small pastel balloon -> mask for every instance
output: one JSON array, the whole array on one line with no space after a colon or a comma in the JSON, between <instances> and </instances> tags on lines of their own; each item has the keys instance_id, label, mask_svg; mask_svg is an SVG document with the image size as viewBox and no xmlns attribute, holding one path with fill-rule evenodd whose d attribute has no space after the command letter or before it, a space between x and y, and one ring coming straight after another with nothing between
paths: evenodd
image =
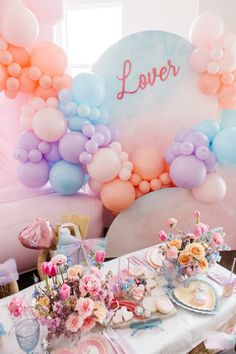
<instances>
[{"instance_id":1,"label":"small pastel balloon","mask_svg":"<svg viewBox=\"0 0 236 354\"><path fill-rule=\"evenodd\" d=\"M14 77L11 77L7 79L6 82L6 88L10 91L18 91L19 87L20 87L20 83L18 79Z\"/></svg>"},{"instance_id":2,"label":"small pastel balloon","mask_svg":"<svg viewBox=\"0 0 236 354\"><path fill-rule=\"evenodd\" d=\"M205 160L204 161L206 167L207 173L211 173L214 172L217 164L216 156L211 150L209 153L209 157Z\"/></svg>"},{"instance_id":3,"label":"small pastel balloon","mask_svg":"<svg viewBox=\"0 0 236 354\"><path fill-rule=\"evenodd\" d=\"M58 99L54 97L51 97L47 99L46 103L47 107L56 108L58 108L59 103Z\"/></svg>"},{"instance_id":4,"label":"small pastel balloon","mask_svg":"<svg viewBox=\"0 0 236 354\"><path fill-rule=\"evenodd\" d=\"M79 117L80 116L75 116L68 119L68 126L71 131L82 131L83 127L85 124L89 124L89 121Z\"/></svg>"},{"instance_id":5,"label":"small pastel balloon","mask_svg":"<svg viewBox=\"0 0 236 354\"><path fill-rule=\"evenodd\" d=\"M98 120L100 117L100 110L97 108L92 108L89 115L89 119L92 120Z\"/></svg>"},{"instance_id":6,"label":"small pastel balloon","mask_svg":"<svg viewBox=\"0 0 236 354\"><path fill-rule=\"evenodd\" d=\"M95 127L96 133L100 133L102 134L104 138L104 142L103 142L102 146L104 146L108 145L111 141L111 132L108 126L107 126L103 124L97 124Z\"/></svg>"},{"instance_id":7,"label":"small pastel balloon","mask_svg":"<svg viewBox=\"0 0 236 354\"><path fill-rule=\"evenodd\" d=\"M30 101L30 105L34 107L35 110L40 110L40 109L45 107L45 101L40 97L35 97Z\"/></svg>"},{"instance_id":8,"label":"small pastel balloon","mask_svg":"<svg viewBox=\"0 0 236 354\"><path fill-rule=\"evenodd\" d=\"M180 155L174 159L175 160L171 163L170 170L170 176L175 185L179 187L186 188L192 188L197 187L202 184L206 176L206 169L205 164L194 156L193 155L185 156Z\"/></svg>"},{"instance_id":9,"label":"small pastel balloon","mask_svg":"<svg viewBox=\"0 0 236 354\"><path fill-rule=\"evenodd\" d=\"M207 13L203 13L198 16L193 22L190 28L190 41L197 47L207 47L213 42L218 40L223 35L224 29L224 24L222 19L219 15L215 14Z\"/></svg>"},{"instance_id":10,"label":"small pastel balloon","mask_svg":"<svg viewBox=\"0 0 236 354\"><path fill-rule=\"evenodd\" d=\"M130 178L130 182L135 186L138 186L141 182L142 181L140 176L136 174L132 174Z\"/></svg>"},{"instance_id":11,"label":"small pastel balloon","mask_svg":"<svg viewBox=\"0 0 236 354\"><path fill-rule=\"evenodd\" d=\"M133 156L131 160L134 166L134 168L133 172L138 174L141 178L149 181L150 180L156 177L157 177L163 172L164 168L164 162L162 157L158 150L152 147L145 147L136 151Z\"/></svg>"},{"instance_id":12,"label":"small pastel balloon","mask_svg":"<svg viewBox=\"0 0 236 354\"><path fill-rule=\"evenodd\" d=\"M18 77L21 71L21 67L18 63L14 62L12 64L8 65L7 70L9 75L14 77Z\"/></svg>"},{"instance_id":13,"label":"small pastel balloon","mask_svg":"<svg viewBox=\"0 0 236 354\"><path fill-rule=\"evenodd\" d=\"M130 161L125 161L122 163L122 167L126 168L130 170L134 169L133 168L133 163Z\"/></svg>"},{"instance_id":14,"label":"small pastel balloon","mask_svg":"<svg viewBox=\"0 0 236 354\"><path fill-rule=\"evenodd\" d=\"M195 127L195 130L199 131L203 133L208 137L209 141L209 142L213 142L212 141L216 135L217 135L220 130L220 126L218 122L214 120L205 120L201 122Z\"/></svg>"},{"instance_id":15,"label":"small pastel balloon","mask_svg":"<svg viewBox=\"0 0 236 354\"><path fill-rule=\"evenodd\" d=\"M28 76L28 72L27 68L23 68L21 71L20 75L18 77L20 83L20 87L19 90L24 93L33 93L36 87L37 83L34 81L30 80Z\"/></svg>"},{"instance_id":16,"label":"small pastel balloon","mask_svg":"<svg viewBox=\"0 0 236 354\"><path fill-rule=\"evenodd\" d=\"M37 81L39 80L42 74L41 70L37 67L36 66L32 66L28 68L28 76L30 80Z\"/></svg>"},{"instance_id":17,"label":"small pastel balloon","mask_svg":"<svg viewBox=\"0 0 236 354\"><path fill-rule=\"evenodd\" d=\"M224 199L227 189L224 179L220 176L214 173L207 175L205 181L198 187L193 189L192 192L194 197L199 201L205 203L218 203L220 202Z\"/></svg>"},{"instance_id":18,"label":"small pastel balloon","mask_svg":"<svg viewBox=\"0 0 236 354\"><path fill-rule=\"evenodd\" d=\"M46 100L51 97L57 97L57 91L51 87L49 88L44 88L38 85L36 88L35 93L35 95L44 99L45 100Z\"/></svg>"},{"instance_id":19,"label":"small pastel balloon","mask_svg":"<svg viewBox=\"0 0 236 354\"><path fill-rule=\"evenodd\" d=\"M58 110L54 108L46 107L47 108L43 108L35 113L33 119L33 125L32 123L34 133L41 139L46 141L49 142L53 142L58 140L65 134L67 127L67 122L63 114Z\"/></svg>"},{"instance_id":20,"label":"small pastel balloon","mask_svg":"<svg viewBox=\"0 0 236 354\"><path fill-rule=\"evenodd\" d=\"M64 160L73 163L79 163L80 161L80 155L84 150L85 146L88 141L88 139L80 132L68 132L60 139L59 146L59 150L61 155Z\"/></svg>"},{"instance_id":21,"label":"small pastel balloon","mask_svg":"<svg viewBox=\"0 0 236 354\"><path fill-rule=\"evenodd\" d=\"M94 193L99 194L100 194L101 191L104 184L101 182L94 180L90 178L89 177L88 184L89 186Z\"/></svg>"},{"instance_id":22,"label":"small pastel balloon","mask_svg":"<svg viewBox=\"0 0 236 354\"><path fill-rule=\"evenodd\" d=\"M16 98L17 94L17 91L12 91L5 89L4 93L7 98L12 99Z\"/></svg>"},{"instance_id":23,"label":"small pastel balloon","mask_svg":"<svg viewBox=\"0 0 236 354\"><path fill-rule=\"evenodd\" d=\"M172 164L170 163L175 159L176 155L174 154L173 153L171 147L169 147L166 151L164 155L165 160L168 164Z\"/></svg>"},{"instance_id":24,"label":"small pastel balloon","mask_svg":"<svg viewBox=\"0 0 236 354\"><path fill-rule=\"evenodd\" d=\"M17 63L21 66L19 67L28 67L30 63L30 57L29 53L25 48L9 45L7 50L10 52L13 58L13 62Z\"/></svg>"},{"instance_id":25,"label":"small pastel balloon","mask_svg":"<svg viewBox=\"0 0 236 354\"><path fill-rule=\"evenodd\" d=\"M156 178L155 178L151 180L150 183L151 190L157 190L161 189L162 185L160 180Z\"/></svg>"},{"instance_id":26,"label":"small pastel balloon","mask_svg":"<svg viewBox=\"0 0 236 354\"><path fill-rule=\"evenodd\" d=\"M200 146L196 149L195 153L196 157L201 160L203 160L203 161L208 159L210 154L210 152L208 148L209 147L204 146Z\"/></svg>"},{"instance_id":27,"label":"small pastel balloon","mask_svg":"<svg viewBox=\"0 0 236 354\"><path fill-rule=\"evenodd\" d=\"M192 143L195 149L200 146L204 146L208 147L209 145L209 141L207 135L204 134L204 133L197 131L193 131L187 136L186 141Z\"/></svg>"},{"instance_id":28,"label":"small pastel balloon","mask_svg":"<svg viewBox=\"0 0 236 354\"><path fill-rule=\"evenodd\" d=\"M38 149L41 153L46 154L50 151L50 143L48 143L43 141L39 143L38 148Z\"/></svg>"},{"instance_id":29,"label":"small pastel balloon","mask_svg":"<svg viewBox=\"0 0 236 354\"><path fill-rule=\"evenodd\" d=\"M30 115L22 114L20 117L20 125L22 128L22 129L27 131L32 130L32 116Z\"/></svg>"},{"instance_id":30,"label":"small pastel balloon","mask_svg":"<svg viewBox=\"0 0 236 354\"><path fill-rule=\"evenodd\" d=\"M79 158L81 164L87 164L91 162L92 160L92 154L88 153L90 152L84 151L80 153Z\"/></svg>"},{"instance_id":31,"label":"small pastel balloon","mask_svg":"<svg viewBox=\"0 0 236 354\"><path fill-rule=\"evenodd\" d=\"M79 104L78 107L77 111L79 115L83 118L89 117L90 113L90 107L86 104Z\"/></svg>"},{"instance_id":32,"label":"small pastel balloon","mask_svg":"<svg viewBox=\"0 0 236 354\"><path fill-rule=\"evenodd\" d=\"M69 89L65 88L61 90L60 90L58 94L58 97L61 102L66 103L71 102L72 100L72 95Z\"/></svg>"},{"instance_id":33,"label":"small pastel balloon","mask_svg":"<svg viewBox=\"0 0 236 354\"><path fill-rule=\"evenodd\" d=\"M119 179L116 179L112 181L107 183L102 187L101 194L101 199L103 204L107 209L112 211L118 213L128 208L132 205L135 200L135 190L132 184L128 181L123 181Z\"/></svg>"},{"instance_id":34,"label":"small pastel balloon","mask_svg":"<svg viewBox=\"0 0 236 354\"><path fill-rule=\"evenodd\" d=\"M65 111L66 115L73 116L77 115L77 104L73 102L68 102L65 106Z\"/></svg>"},{"instance_id":35,"label":"small pastel balloon","mask_svg":"<svg viewBox=\"0 0 236 354\"><path fill-rule=\"evenodd\" d=\"M180 130L176 133L175 138L175 142L180 142L180 143L185 141L186 138L189 134L190 133L194 130L190 128L185 128Z\"/></svg>"},{"instance_id":36,"label":"small pastel balloon","mask_svg":"<svg viewBox=\"0 0 236 354\"><path fill-rule=\"evenodd\" d=\"M112 142L109 146L109 148L116 152L118 155L122 152L122 147L120 143L116 141L114 142Z\"/></svg>"},{"instance_id":37,"label":"small pastel balloon","mask_svg":"<svg viewBox=\"0 0 236 354\"><path fill-rule=\"evenodd\" d=\"M30 132L25 132L20 135L17 146L18 148L23 149L29 152L30 151L34 149L37 149L38 146L41 141L32 131L28 131Z\"/></svg>"},{"instance_id":38,"label":"small pastel balloon","mask_svg":"<svg viewBox=\"0 0 236 354\"><path fill-rule=\"evenodd\" d=\"M165 172L163 173L159 176L159 178L160 182L164 185L169 185L171 183L171 179L169 173Z\"/></svg>"},{"instance_id":39,"label":"small pastel balloon","mask_svg":"<svg viewBox=\"0 0 236 354\"><path fill-rule=\"evenodd\" d=\"M23 149L16 149L14 152L14 158L19 161L23 163L24 162L25 162L29 159L29 155L28 151L27 151Z\"/></svg>"},{"instance_id":40,"label":"small pastel balloon","mask_svg":"<svg viewBox=\"0 0 236 354\"><path fill-rule=\"evenodd\" d=\"M67 65L67 58L65 53L63 49L55 44L51 42L40 42L36 43L31 52L31 65L39 68L42 72L44 74L48 75L52 77L61 75L65 72Z\"/></svg>"},{"instance_id":41,"label":"small pastel balloon","mask_svg":"<svg viewBox=\"0 0 236 354\"><path fill-rule=\"evenodd\" d=\"M90 138L92 137L95 132L95 128L94 125L90 124L84 124L83 128L82 129L83 134L87 137ZM94 138L93 140L95 141Z\"/></svg>"},{"instance_id":42,"label":"small pastel balloon","mask_svg":"<svg viewBox=\"0 0 236 354\"><path fill-rule=\"evenodd\" d=\"M49 174L49 166L46 160L42 159L41 161L36 163L29 161L28 161L24 163L20 163L17 168L17 176L19 181L25 186L31 188L39 188L46 184L48 182Z\"/></svg>"},{"instance_id":43,"label":"small pastel balloon","mask_svg":"<svg viewBox=\"0 0 236 354\"><path fill-rule=\"evenodd\" d=\"M186 142L181 143L180 148L180 153L187 156L187 155L191 155L194 150L194 147L192 143L188 141L184 141Z\"/></svg>"},{"instance_id":44,"label":"small pastel balloon","mask_svg":"<svg viewBox=\"0 0 236 354\"><path fill-rule=\"evenodd\" d=\"M221 80L222 84L227 85L229 85L233 83L234 79L234 75L231 73L226 73L221 76Z\"/></svg>"},{"instance_id":45,"label":"small pastel balloon","mask_svg":"<svg viewBox=\"0 0 236 354\"><path fill-rule=\"evenodd\" d=\"M210 61L207 67L207 72L212 75L213 75L219 72L220 68L219 64L216 62L211 61L211 63Z\"/></svg>"},{"instance_id":46,"label":"small pastel balloon","mask_svg":"<svg viewBox=\"0 0 236 354\"><path fill-rule=\"evenodd\" d=\"M13 61L13 57L10 52L6 51L4 51L0 53L0 63L4 65L10 65Z\"/></svg>"},{"instance_id":47,"label":"small pastel balloon","mask_svg":"<svg viewBox=\"0 0 236 354\"><path fill-rule=\"evenodd\" d=\"M42 153L38 150L36 149L34 149L30 151L29 154L29 160L36 163L37 162L41 161L42 157Z\"/></svg>"},{"instance_id":48,"label":"small pastel balloon","mask_svg":"<svg viewBox=\"0 0 236 354\"><path fill-rule=\"evenodd\" d=\"M229 72L233 71L236 67L236 54L230 50L225 48L223 57L220 59L219 64L219 68L221 73L228 72Z\"/></svg>"},{"instance_id":49,"label":"small pastel balloon","mask_svg":"<svg viewBox=\"0 0 236 354\"><path fill-rule=\"evenodd\" d=\"M145 194L149 192L151 190L150 183L144 180L142 181L141 182L138 187L139 191L143 194Z\"/></svg>"},{"instance_id":50,"label":"small pastel balloon","mask_svg":"<svg viewBox=\"0 0 236 354\"><path fill-rule=\"evenodd\" d=\"M39 80L39 85L43 88L47 89L51 87L52 83L52 80L50 76L48 75L42 75L40 79Z\"/></svg>"},{"instance_id":51,"label":"small pastel balloon","mask_svg":"<svg viewBox=\"0 0 236 354\"><path fill-rule=\"evenodd\" d=\"M96 142L98 145L99 146L103 146L105 141L105 138L103 134L99 132L96 132L92 135L91 140L96 141Z\"/></svg>"},{"instance_id":52,"label":"small pastel balloon","mask_svg":"<svg viewBox=\"0 0 236 354\"><path fill-rule=\"evenodd\" d=\"M224 53L223 49L218 47L213 48L210 52L210 57L213 62L216 61L218 61L223 57Z\"/></svg>"},{"instance_id":53,"label":"small pastel balloon","mask_svg":"<svg viewBox=\"0 0 236 354\"><path fill-rule=\"evenodd\" d=\"M190 58L190 64L193 70L200 73L207 71L207 67L210 60L210 53L208 48L197 48L192 51Z\"/></svg>"},{"instance_id":54,"label":"small pastel balloon","mask_svg":"<svg viewBox=\"0 0 236 354\"><path fill-rule=\"evenodd\" d=\"M122 151L119 156L120 156L120 159L122 163L128 161L129 158L128 153L127 153L123 151Z\"/></svg>"},{"instance_id":55,"label":"small pastel balloon","mask_svg":"<svg viewBox=\"0 0 236 354\"><path fill-rule=\"evenodd\" d=\"M232 164L236 164L236 127L229 127L220 131L217 135L213 141L212 146L212 150L215 154L218 162L222 164L230 165Z\"/></svg>"},{"instance_id":56,"label":"small pastel balloon","mask_svg":"<svg viewBox=\"0 0 236 354\"><path fill-rule=\"evenodd\" d=\"M48 152L44 155L45 159L46 159L50 162L54 162L53 163L58 161L62 159L62 157L59 151L59 146L58 142L53 142L55 143L50 143L50 148Z\"/></svg>"},{"instance_id":57,"label":"small pastel balloon","mask_svg":"<svg viewBox=\"0 0 236 354\"><path fill-rule=\"evenodd\" d=\"M90 140L86 142L85 145L85 150L91 154L93 154L97 152L99 147L98 148L98 144L95 141L91 140Z\"/></svg>"},{"instance_id":58,"label":"small pastel balloon","mask_svg":"<svg viewBox=\"0 0 236 354\"><path fill-rule=\"evenodd\" d=\"M129 180L131 176L131 172L128 168L122 167L119 172L119 178L124 181L125 181Z\"/></svg>"},{"instance_id":59,"label":"small pastel balloon","mask_svg":"<svg viewBox=\"0 0 236 354\"><path fill-rule=\"evenodd\" d=\"M49 176L49 180L54 189L58 192L65 195L69 195L73 194L79 190L83 186L85 182L85 175L82 167L79 165L72 164L62 160L55 163L51 168Z\"/></svg>"},{"instance_id":60,"label":"small pastel balloon","mask_svg":"<svg viewBox=\"0 0 236 354\"><path fill-rule=\"evenodd\" d=\"M208 73L204 73L200 75L199 82L198 81L199 88L202 93L206 95L215 95L220 90L221 86L221 81L219 76L217 75L212 75Z\"/></svg>"},{"instance_id":61,"label":"small pastel balloon","mask_svg":"<svg viewBox=\"0 0 236 354\"><path fill-rule=\"evenodd\" d=\"M101 182L107 182L112 180L116 177L117 177L121 167L120 157L112 150L107 148L102 148L97 151L97 153L93 155L93 159L92 160L87 166L88 173L92 179L94 179Z\"/></svg>"},{"instance_id":62,"label":"small pastel balloon","mask_svg":"<svg viewBox=\"0 0 236 354\"><path fill-rule=\"evenodd\" d=\"M52 81L52 85L55 90L61 90L63 87L63 81L62 77L58 76L55 76Z\"/></svg>"}]
</instances>

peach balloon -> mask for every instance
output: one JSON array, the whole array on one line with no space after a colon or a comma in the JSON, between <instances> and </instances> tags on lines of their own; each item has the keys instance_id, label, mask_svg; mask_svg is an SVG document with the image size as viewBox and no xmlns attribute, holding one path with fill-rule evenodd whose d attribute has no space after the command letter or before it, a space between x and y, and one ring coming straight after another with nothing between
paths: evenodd
<instances>
[{"instance_id":1,"label":"peach balloon","mask_svg":"<svg viewBox=\"0 0 236 354\"><path fill-rule=\"evenodd\" d=\"M42 88L46 89L50 88L52 84L52 80L50 76L48 75L42 75L39 81L40 88L41 86Z\"/></svg>"},{"instance_id":2,"label":"peach balloon","mask_svg":"<svg viewBox=\"0 0 236 354\"><path fill-rule=\"evenodd\" d=\"M124 181L129 180L129 179L131 176L131 172L128 168L124 167L122 167L119 172L119 178Z\"/></svg>"},{"instance_id":3,"label":"peach balloon","mask_svg":"<svg viewBox=\"0 0 236 354\"><path fill-rule=\"evenodd\" d=\"M13 61L13 57L10 52L6 51L2 51L1 53L0 51L0 64L7 65L11 64Z\"/></svg>"},{"instance_id":4,"label":"peach balloon","mask_svg":"<svg viewBox=\"0 0 236 354\"><path fill-rule=\"evenodd\" d=\"M158 150L152 147L145 147L136 151L133 156L131 160L134 166L133 172L139 175L142 179L149 180L149 181L154 178L157 177L163 172L164 168L164 161L161 155Z\"/></svg>"},{"instance_id":5,"label":"peach balloon","mask_svg":"<svg viewBox=\"0 0 236 354\"><path fill-rule=\"evenodd\" d=\"M57 99L58 93L57 95L57 91L52 88L51 87L47 89L45 88L43 88L39 86L38 85L35 91L35 95L38 97L40 97L44 99L45 100L46 100L51 97L56 97Z\"/></svg>"},{"instance_id":6,"label":"peach balloon","mask_svg":"<svg viewBox=\"0 0 236 354\"><path fill-rule=\"evenodd\" d=\"M227 188L224 180L221 176L212 173L207 175L205 180L199 187L192 189L193 196L198 200L204 203L218 203L222 201L225 196Z\"/></svg>"},{"instance_id":7,"label":"peach balloon","mask_svg":"<svg viewBox=\"0 0 236 354\"><path fill-rule=\"evenodd\" d=\"M171 180L170 175L169 177L169 173L165 172L161 174L159 178L160 182L164 185L166 185L170 184Z\"/></svg>"},{"instance_id":8,"label":"peach balloon","mask_svg":"<svg viewBox=\"0 0 236 354\"><path fill-rule=\"evenodd\" d=\"M63 114L63 113L56 109L55 108L45 107L35 113L33 117L32 125L34 133L41 139L46 141L49 142L54 142L58 140L65 134L67 127L67 122Z\"/></svg>"},{"instance_id":9,"label":"peach balloon","mask_svg":"<svg viewBox=\"0 0 236 354\"><path fill-rule=\"evenodd\" d=\"M36 87L36 82L29 79L28 74L28 70L27 68L23 68L18 78L20 82L20 86L19 90L22 92L27 93L33 93Z\"/></svg>"},{"instance_id":10,"label":"peach balloon","mask_svg":"<svg viewBox=\"0 0 236 354\"><path fill-rule=\"evenodd\" d=\"M53 80L52 85L55 90L60 90L63 86L63 78L61 76L57 76L53 78Z\"/></svg>"},{"instance_id":11,"label":"peach balloon","mask_svg":"<svg viewBox=\"0 0 236 354\"><path fill-rule=\"evenodd\" d=\"M150 186L152 190L157 190L161 189L162 185L160 180L156 178L152 179L150 182Z\"/></svg>"},{"instance_id":12,"label":"peach balloon","mask_svg":"<svg viewBox=\"0 0 236 354\"><path fill-rule=\"evenodd\" d=\"M200 76L198 85L201 92L206 95L216 95L219 90L221 86L221 81L219 76L217 75L211 75L208 73L204 73L200 75Z\"/></svg>"},{"instance_id":13,"label":"peach balloon","mask_svg":"<svg viewBox=\"0 0 236 354\"><path fill-rule=\"evenodd\" d=\"M236 99L236 82L231 83L233 84L227 85L223 85L220 90L219 93L218 97L222 104L223 103L231 103L235 101Z\"/></svg>"},{"instance_id":14,"label":"peach balloon","mask_svg":"<svg viewBox=\"0 0 236 354\"><path fill-rule=\"evenodd\" d=\"M54 76L62 75L66 69L67 65L67 58L65 53L63 49L55 44L50 42L42 42L37 44L32 50L31 55L31 65L36 66L45 74L49 75L53 77Z\"/></svg>"},{"instance_id":15,"label":"peach balloon","mask_svg":"<svg viewBox=\"0 0 236 354\"><path fill-rule=\"evenodd\" d=\"M7 79L6 82L6 86L7 90L12 91L17 91L19 88L20 84L18 79L13 77L11 77Z\"/></svg>"},{"instance_id":16,"label":"peach balloon","mask_svg":"<svg viewBox=\"0 0 236 354\"><path fill-rule=\"evenodd\" d=\"M14 62L10 64L7 68L8 73L10 76L17 77L19 76L21 71L21 66L16 62Z\"/></svg>"},{"instance_id":17,"label":"peach balloon","mask_svg":"<svg viewBox=\"0 0 236 354\"><path fill-rule=\"evenodd\" d=\"M5 90L4 93L7 98L12 99L16 98L17 94L17 92L15 91Z\"/></svg>"},{"instance_id":18,"label":"peach balloon","mask_svg":"<svg viewBox=\"0 0 236 354\"><path fill-rule=\"evenodd\" d=\"M28 72L28 76L31 80L36 81L38 81L40 78L42 74L41 70L37 67L35 66L31 66L30 68L29 66Z\"/></svg>"},{"instance_id":19,"label":"peach balloon","mask_svg":"<svg viewBox=\"0 0 236 354\"><path fill-rule=\"evenodd\" d=\"M29 65L30 61L30 57L28 52L25 48L12 46L13 45L9 45L8 48L8 50L11 54L13 58L13 61L17 63L22 67L30 66Z\"/></svg>"},{"instance_id":20,"label":"peach balloon","mask_svg":"<svg viewBox=\"0 0 236 354\"><path fill-rule=\"evenodd\" d=\"M102 187L101 194L101 198L102 202L107 209L112 211L115 212L120 212L130 207L133 203L135 199L135 190L132 184L128 181L121 181L120 179L116 179L112 181L107 183Z\"/></svg>"},{"instance_id":21,"label":"peach balloon","mask_svg":"<svg viewBox=\"0 0 236 354\"><path fill-rule=\"evenodd\" d=\"M130 182L135 186L138 186L139 185L141 181L141 177L137 174L132 174L130 178Z\"/></svg>"},{"instance_id":22,"label":"peach balloon","mask_svg":"<svg viewBox=\"0 0 236 354\"><path fill-rule=\"evenodd\" d=\"M6 81L9 76L7 71L6 67L0 64L0 89L1 91L4 90L4 89L6 85Z\"/></svg>"},{"instance_id":23,"label":"peach balloon","mask_svg":"<svg viewBox=\"0 0 236 354\"><path fill-rule=\"evenodd\" d=\"M149 192L151 188L149 182L145 181L141 181L141 182L138 187L139 191L143 194L145 194Z\"/></svg>"}]
</instances>

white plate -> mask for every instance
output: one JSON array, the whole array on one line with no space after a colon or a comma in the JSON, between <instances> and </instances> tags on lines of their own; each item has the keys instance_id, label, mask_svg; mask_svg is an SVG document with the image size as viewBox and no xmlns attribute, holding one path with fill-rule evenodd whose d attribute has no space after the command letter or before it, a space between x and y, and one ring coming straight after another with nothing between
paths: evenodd
<instances>
[{"instance_id":1,"label":"white plate","mask_svg":"<svg viewBox=\"0 0 236 354\"><path fill-rule=\"evenodd\" d=\"M181 307L187 310L194 312L203 314L208 315L212 315L216 314L216 313L215 309L214 311L210 311L198 309L193 308L186 305L182 303L174 296L173 292L172 290L169 294L170 299L176 304Z\"/></svg>"}]
</instances>

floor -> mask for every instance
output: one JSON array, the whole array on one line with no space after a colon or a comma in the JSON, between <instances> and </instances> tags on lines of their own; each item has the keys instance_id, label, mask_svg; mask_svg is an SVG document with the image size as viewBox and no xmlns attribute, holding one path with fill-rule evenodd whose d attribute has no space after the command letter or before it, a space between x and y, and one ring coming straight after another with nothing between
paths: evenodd
<instances>
[{"instance_id":1,"label":"floor","mask_svg":"<svg viewBox=\"0 0 236 354\"><path fill-rule=\"evenodd\" d=\"M20 274L20 278L18 282L20 290L21 290L33 284L33 277L35 274L38 278L38 274L36 268L35 270L21 275ZM226 268L230 270L231 268L233 259L236 257L236 250L234 251L222 251L221 254L222 258L220 264ZM234 272L236 273L236 268Z\"/></svg>"}]
</instances>

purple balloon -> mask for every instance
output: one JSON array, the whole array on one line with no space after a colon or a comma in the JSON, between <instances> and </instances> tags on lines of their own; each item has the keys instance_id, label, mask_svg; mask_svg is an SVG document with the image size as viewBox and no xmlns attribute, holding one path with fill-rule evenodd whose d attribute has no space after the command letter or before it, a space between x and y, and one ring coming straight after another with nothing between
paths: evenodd
<instances>
[{"instance_id":1,"label":"purple balloon","mask_svg":"<svg viewBox=\"0 0 236 354\"><path fill-rule=\"evenodd\" d=\"M85 143L89 140L80 132L68 132L63 136L59 142L59 151L61 155L64 160L73 163L80 163L80 157L79 159L80 153L84 151L85 145Z\"/></svg>"},{"instance_id":2,"label":"purple balloon","mask_svg":"<svg viewBox=\"0 0 236 354\"><path fill-rule=\"evenodd\" d=\"M207 160L210 154L210 152L208 148L209 147L203 146L201 146L197 148L195 154L198 159L203 160Z\"/></svg>"},{"instance_id":3,"label":"purple balloon","mask_svg":"<svg viewBox=\"0 0 236 354\"><path fill-rule=\"evenodd\" d=\"M83 134L87 137L89 138L93 136L92 135L95 133L95 129L94 125L90 124L85 124L82 129Z\"/></svg>"},{"instance_id":4,"label":"purple balloon","mask_svg":"<svg viewBox=\"0 0 236 354\"><path fill-rule=\"evenodd\" d=\"M21 162L25 162L29 159L29 155L28 151L27 151L23 149L17 149L14 151L14 155L15 159Z\"/></svg>"},{"instance_id":5,"label":"purple balloon","mask_svg":"<svg viewBox=\"0 0 236 354\"><path fill-rule=\"evenodd\" d=\"M17 147L21 149L23 149L29 152L30 151L34 149L37 149L39 144L42 141L32 132L25 132L20 136Z\"/></svg>"},{"instance_id":6,"label":"purple balloon","mask_svg":"<svg viewBox=\"0 0 236 354\"><path fill-rule=\"evenodd\" d=\"M52 142L54 143L50 143L50 148L49 152L44 155L45 158L50 162L56 162L62 159L62 157L59 151L59 143L57 142Z\"/></svg>"},{"instance_id":7,"label":"purple balloon","mask_svg":"<svg viewBox=\"0 0 236 354\"><path fill-rule=\"evenodd\" d=\"M79 159L80 157L80 163L83 164L88 164L92 159L92 155L86 151L82 151L84 152L81 152Z\"/></svg>"},{"instance_id":8,"label":"purple balloon","mask_svg":"<svg viewBox=\"0 0 236 354\"><path fill-rule=\"evenodd\" d=\"M98 132L97 132L93 134L91 138L91 140L96 142L98 145L99 146L103 146L105 139L103 134Z\"/></svg>"},{"instance_id":9,"label":"purple balloon","mask_svg":"<svg viewBox=\"0 0 236 354\"><path fill-rule=\"evenodd\" d=\"M173 153L171 149L172 148L168 148L166 152L165 153L165 157L164 155L165 160L168 164L172 164L171 163L175 158L176 157Z\"/></svg>"},{"instance_id":10,"label":"purple balloon","mask_svg":"<svg viewBox=\"0 0 236 354\"><path fill-rule=\"evenodd\" d=\"M181 143L180 149L180 153L187 156L187 155L191 155L194 150L194 147L192 143L188 141L184 141L186 142Z\"/></svg>"},{"instance_id":11,"label":"purple balloon","mask_svg":"<svg viewBox=\"0 0 236 354\"><path fill-rule=\"evenodd\" d=\"M34 149L30 151L29 154L29 160L33 162L38 162L42 160L42 154L39 150L35 149Z\"/></svg>"},{"instance_id":12,"label":"purple balloon","mask_svg":"<svg viewBox=\"0 0 236 354\"><path fill-rule=\"evenodd\" d=\"M209 153L209 157L204 161L207 171L207 173L211 173L211 172L215 171L215 169L217 165L217 160L215 155L211 150Z\"/></svg>"},{"instance_id":13,"label":"purple balloon","mask_svg":"<svg viewBox=\"0 0 236 354\"><path fill-rule=\"evenodd\" d=\"M87 141L85 145L85 149L88 153L93 154L98 151L98 143L97 145L96 141L92 140L88 140L90 141Z\"/></svg>"},{"instance_id":14,"label":"purple balloon","mask_svg":"<svg viewBox=\"0 0 236 354\"><path fill-rule=\"evenodd\" d=\"M39 143L38 148L40 152L41 150L41 153L46 154L50 151L50 143L43 141Z\"/></svg>"},{"instance_id":15,"label":"purple balloon","mask_svg":"<svg viewBox=\"0 0 236 354\"><path fill-rule=\"evenodd\" d=\"M111 132L108 126L107 126L103 124L98 124L95 126L96 132L101 133L104 137L104 143L100 146L105 146L109 144L111 141L112 137Z\"/></svg>"},{"instance_id":16,"label":"purple balloon","mask_svg":"<svg viewBox=\"0 0 236 354\"><path fill-rule=\"evenodd\" d=\"M197 187L202 184L206 176L206 168L204 163L196 158L196 157L192 155L186 156L181 155L173 159L175 160L171 163L170 170L170 176L175 185L179 187L191 189L192 188Z\"/></svg>"},{"instance_id":17,"label":"purple balloon","mask_svg":"<svg viewBox=\"0 0 236 354\"><path fill-rule=\"evenodd\" d=\"M183 142L189 133L191 133L193 130L189 128L185 128L180 130L176 133L175 138L175 142Z\"/></svg>"},{"instance_id":18,"label":"purple balloon","mask_svg":"<svg viewBox=\"0 0 236 354\"><path fill-rule=\"evenodd\" d=\"M187 135L187 138L186 136L185 141L191 142L194 146L195 150L196 149L200 146L204 146L208 147L209 145L209 141L207 135L206 135L203 133L198 131L194 131Z\"/></svg>"},{"instance_id":19,"label":"purple balloon","mask_svg":"<svg viewBox=\"0 0 236 354\"><path fill-rule=\"evenodd\" d=\"M172 153L176 156L180 155L180 148L181 144L178 142L174 142L171 147L171 149Z\"/></svg>"},{"instance_id":20,"label":"purple balloon","mask_svg":"<svg viewBox=\"0 0 236 354\"><path fill-rule=\"evenodd\" d=\"M36 163L29 161L24 163L20 163L18 166L17 171L18 180L25 186L31 188L37 188L41 187L47 183L48 182L49 174L49 166L46 160L44 159L43 158L40 162Z\"/></svg>"},{"instance_id":21,"label":"purple balloon","mask_svg":"<svg viewBox=\"0 0 236 354\"><path fill-rule=\"evenodd\" d=\"M113 141L118 141L119 139L119 131L117 127L113 126L109 126L111 134L112 140Z\"/></svg>"}]
</instances>

